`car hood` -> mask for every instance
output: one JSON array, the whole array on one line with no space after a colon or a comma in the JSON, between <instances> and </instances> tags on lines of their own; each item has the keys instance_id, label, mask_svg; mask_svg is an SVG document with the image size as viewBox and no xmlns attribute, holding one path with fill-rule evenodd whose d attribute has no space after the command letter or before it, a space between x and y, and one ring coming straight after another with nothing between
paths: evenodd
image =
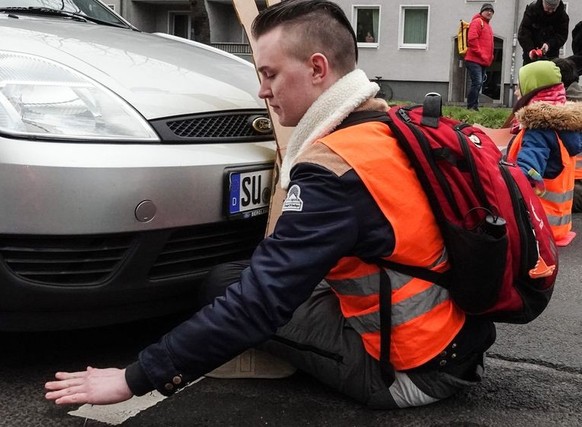
<instances>
[{"instance_id":1,"label":"car hood","mask_svg":"<svg viewBox=\"0 0 582 427\"><path fill-rule=\"evenodd\" d=\"M0 50L21 52L49 58L74 69L104 85L126 100L147 119L151 119L203 112L255 108L265 108L264 102L258 98L259 81L251 63L205 45L171 36L145 33L126 29L81 22L56 17L40 17L25 15L0 15Z\"/></svg>"}]
</instances>

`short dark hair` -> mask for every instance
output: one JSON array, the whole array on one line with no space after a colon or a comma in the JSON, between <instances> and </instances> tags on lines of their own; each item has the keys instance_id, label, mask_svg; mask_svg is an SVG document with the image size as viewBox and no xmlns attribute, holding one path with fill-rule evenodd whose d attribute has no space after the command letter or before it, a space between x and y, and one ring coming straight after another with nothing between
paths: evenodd
<instances>
[{"instance_id":1,"label":"short dark hair","mask_svg":"<svg viewBox=\"0 0 582 427\"><path fill-rule=\"evenodd\" d=\"M559 67L561 75L561 80L565 87L567 88L574 82L578 81L578 74L576 64L571 59L565 58L556 58L552 61Z\"/></svg>"},{"instance_id":2,"label":"short dark hair","mask_svg":"<svg viewBox=\"0 0 582 427\"><path fill-rule=\"evenodd\" d=\"M289 30L294 30L301 38L301 42L291 47L292 53L299 58L306 59L315 52L320 52L326 56L332 65L337 68L340 73L345 74L353 70L358 59L358 52L356 36L350 23L342 9L336 3L326 0L284 0L279 3L262 10L255 19L252 26L252 34L256 39L279 26L283 26Z\"/></svg>"}]
</instances>

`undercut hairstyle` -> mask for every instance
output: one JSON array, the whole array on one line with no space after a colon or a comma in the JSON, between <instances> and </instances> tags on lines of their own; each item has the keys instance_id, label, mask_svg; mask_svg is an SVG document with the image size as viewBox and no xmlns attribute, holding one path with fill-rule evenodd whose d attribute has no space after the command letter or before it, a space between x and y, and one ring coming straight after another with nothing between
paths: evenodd
<instances>
[{"instance_id":1,"label":"undercut hairstyle","mask_svg":"<svg viewBox=\"0 0 582 427\"><path fill-rule=\"evenodd\" d=\"M301 60L307 60L313 53L321 53L326 56L330 64L340 75L344 75L354 70L358 59L358 53L356 36L350 23L342 9L335 3L325 0L284 0L279 3L261 11L254 21L252 27L252 35L257 38L280 26L290 35L283 42L287 52Z\"/></svg>"}]
</instances>

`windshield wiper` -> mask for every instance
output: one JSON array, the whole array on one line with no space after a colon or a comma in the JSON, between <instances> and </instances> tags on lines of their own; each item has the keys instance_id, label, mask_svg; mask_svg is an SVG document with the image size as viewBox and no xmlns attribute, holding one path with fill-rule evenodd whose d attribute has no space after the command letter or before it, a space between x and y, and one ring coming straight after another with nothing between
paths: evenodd
<instances>
[{"instance_id":1,"label":"windshield wiper","mask_svg":"<svg viewBox=\"0 0 582 427\"><path fill-rule=\"evenodd\" d=\"M125 25L120 23L115 23L103 20L82 14L44 7L8 7L0 8L0 12L15 12L37 14L41 14L57 16L64 16L80 22L86 22L88 21L99 24L122 28L129 28Z\"/></svg>"}]
</instances>

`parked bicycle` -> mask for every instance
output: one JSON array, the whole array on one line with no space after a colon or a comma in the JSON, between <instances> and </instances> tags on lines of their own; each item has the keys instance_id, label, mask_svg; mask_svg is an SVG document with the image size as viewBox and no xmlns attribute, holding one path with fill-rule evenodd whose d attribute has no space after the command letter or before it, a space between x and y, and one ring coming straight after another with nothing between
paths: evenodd
<instances>
[{"instance_id":1,"label":"parked bicycle","mask_svg":"<svg viewBox=\"0 0 582 427\"><path fill-rule=\"evenodd\" d=\"M388 101L392 100L393 96L393 91L391 87L387 82L382 80L382 76L375 76L375 80L369 80L377 83L380 87L380 89L376 95L377 98L382 98Z\"/></svg>"}]
</instances>

